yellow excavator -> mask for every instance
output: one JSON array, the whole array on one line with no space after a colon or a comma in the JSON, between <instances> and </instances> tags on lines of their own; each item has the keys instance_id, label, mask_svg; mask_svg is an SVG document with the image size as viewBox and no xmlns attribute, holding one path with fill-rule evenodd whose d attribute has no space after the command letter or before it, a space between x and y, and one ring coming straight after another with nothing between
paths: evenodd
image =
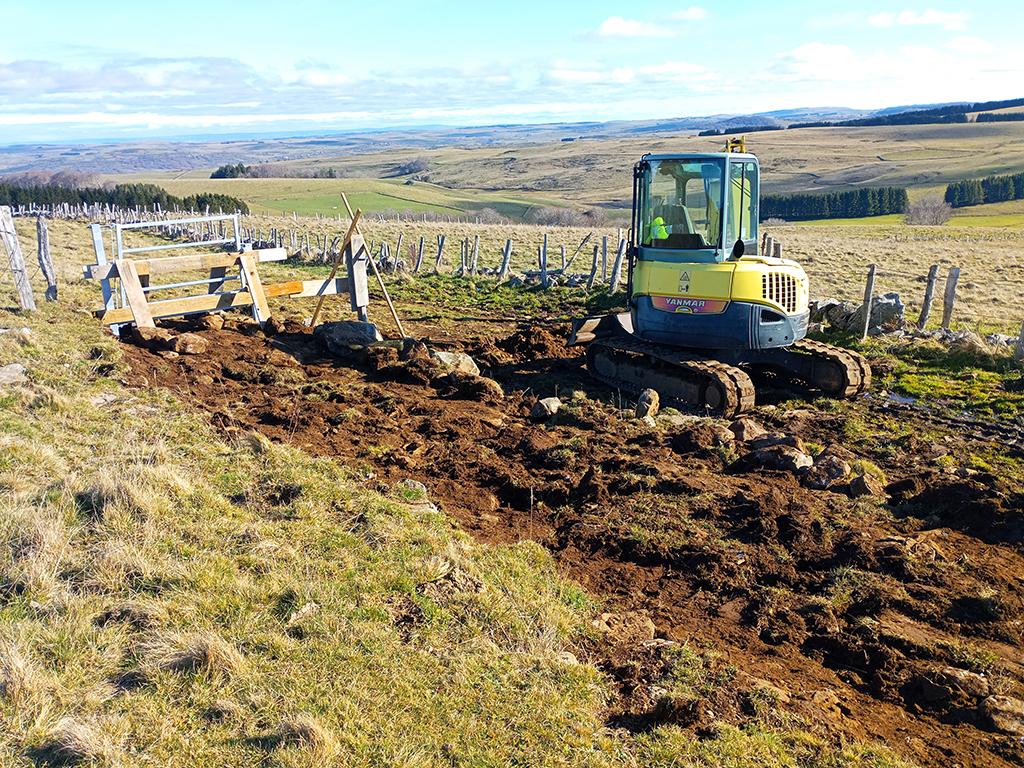
<instances>
[{"instance_id":1,"label":"yellow excavator","mask_svg":"<svg viewBox=\"0 0 1024 768\"><path fill-rule=\"evenodd\" d=\"M868 391L871 375L869 362L856 352L807 339L809 289L807 275L797 262L758 253L759 193L759 163L740 140L730 140L722 152L675 155L644 155L634 167L632 223L627 251L629 312L575 319L569 345L587 345L586 364L591 377L634 395L646 388L657 390L663 402L707 408L725 417L737 416L755 405L755 387L749 375L763 369L834 397L852 397Z\"/></svg>"}]
</instances>

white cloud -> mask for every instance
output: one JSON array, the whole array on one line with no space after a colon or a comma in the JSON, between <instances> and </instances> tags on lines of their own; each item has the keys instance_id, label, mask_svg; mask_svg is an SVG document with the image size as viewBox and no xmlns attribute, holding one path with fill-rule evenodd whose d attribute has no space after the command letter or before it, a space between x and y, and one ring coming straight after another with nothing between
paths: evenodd
<instances>
[{"instance_id":1,"label":"white cloud","mask_svg":"<svg viewBox=\"0 0 1024 768\"><path fill-rule=\"evenodd\" d=\"M709 17L709 13L706 9L694 6L691 6L684 10L675 11L671 14L671 18L675 20L688 21L698 21L703 20Z\"/></svg>"},{"instance_id":2,"label":"white cloud","mask_svg":"<svg viewBox=\"0 0 1024 768\"><path fill-rule=\"evenodd\" d=\"M659 65L648 65L639 67L637 71L644 79L654 81L685 81L698 78L706 79L712 72L705 66L683 62L667 62Z\"/></svg>"},{"instance_id":3,"label":"white cloud","mask_svg":"<svg viewBox=\"0 0 1024 768\"><path fill-rule=\"evenodd\" d=\"M970 19L972 15L968 13L955 13L939 11L929 9L920 15L912 11L902 11L897 18L899 25L941 25L947 30L962 30L966 28L966 21Z\"/></svg>"},{"instance_id":4,"label":"white cloud","mask_svg":"<svg viewBox=\"0 0 1024 768\"><path fill-rule=\"evenodd\" d=\"M890 27L894 25L895 21L895 15L888 12L882 12L869 17L867 21L869 25L877 27Z\"/></svg>"},{"instance_id":5,"label":"white cloud","mask_svg":"<svg viewBox=\"0 0 1024 768\"><path fill-rule=\"evenodd\" d=\"M768 68L773 73L815 80L846 80L860 77L856 67L857 57L852 49L844 45L831 45L818 42L812 42L777 56L777 61Z\"/></svg>"},{"instance_id":6,"label":"white cloud","mask_svg":"<svg viewBox=\"0 0 1024 768\"><path fill-rule=\"evenodd\" d=\"M567 85L622 84L629 83L635 78L635 74L631 67L626 66L609 71L558 69L552 70L547 73L547 78L551 83Z\"/></svg>"},{"instance_id":7,"label":"white cloud","mask_svg":"<svg viewBox=\"0 0 1024 768\"><path fill-rule=\"evenodd\" d=\"M997 46L989 43L977 37L969 36L959 36L948 42L944 43L942 47L959 54L968 54L991 53L997 51Z\"/></svg>"},{"instance_id":8,"label":"white cloud","mask_svg":"<svg viewBox=\"0 0 1024 768\"><path fill-rule=\"evenodd\" d=\"M597 36L606 37L673 37L676 32L658 24L625 19L619 16L615 16L607 19L602 23L596 32Z\"/></svg>"}]
</instances>

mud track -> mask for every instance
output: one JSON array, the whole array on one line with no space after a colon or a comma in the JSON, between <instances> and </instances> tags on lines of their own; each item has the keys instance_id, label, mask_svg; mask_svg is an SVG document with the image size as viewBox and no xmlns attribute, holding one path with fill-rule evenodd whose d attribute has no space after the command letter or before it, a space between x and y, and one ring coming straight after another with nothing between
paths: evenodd
<instances>
[{"instance_id":1,"label":"mud track","mask_svg":"<svg viewBox=\"0 0 1024 768\"><path fill-rule=\"evenodd\" d=\"M602 641L583 650L616 681L620 695L608 714L609 726L638 730L672 719L699 735L713 733L717 722L741 723L793 713L828 738L878 740L922 766L1024 766L1024 727L1015 735L997 725L986 696L1024 699L1021 647L1024 612L1024 556L1021 494L993 475L941 468L940 456L963 458L992 433L922 422L920 435L894 441L884 453L842 444L847 417L814 409L759 408L754 417L765 427L813 443L850 461L869 457L887 474L889 503L853 498L847 483L815 492L791 472L746 469L744 445L721 446L722 424L709 419L679 419L652 429L612 408L617 394L586 379L581 353L563 347L566 328L519 328L477 324L460 337L425 338L429 348L466 350L504 391L473 377L445 377L418 347L407 360L390 348L347 360L331 357L298 325L271 339L250 325L197 332L211 342L208 353L170 358L126 343L129 386L170 388L229 434L257 430L269 438L372 471L378 482L418 479L461 527L488 543L535 539L550 550L564 572L628 619ZM672 640L703 653L717 684L701 700L673 701L660 695L659 684L671 665ZM557 395L568 401L574 389L585 391L548 424L532 423L528 414L536 398ZM865 401L857 406L866 418L885 419L884 407ZM649 616L655 638L630 632L629 621L645 625ZM918 418L912 411L895 414L904 425ZM1019 448L1009 445L1007 455L1020 459ZM413 328L424 337L436 329Z\"/></svg>"}]
</instances>

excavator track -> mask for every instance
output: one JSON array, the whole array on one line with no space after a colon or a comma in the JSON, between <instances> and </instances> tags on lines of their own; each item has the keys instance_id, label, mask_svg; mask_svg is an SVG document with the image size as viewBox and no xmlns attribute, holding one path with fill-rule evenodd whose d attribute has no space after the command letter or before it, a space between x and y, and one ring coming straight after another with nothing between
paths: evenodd
<instances>
[{"instance_id":1,"label":"excavator track","mask_svg":"<svg viewBox=\"0 0 1024 768\"><path fill-rule=\"evenodd\" d=\"M731 418L754 407L755 387L745 372L731 365L689 354L675 347L648 343L626 334L617 334L611 339L594 340L587 346L587 367L591 377L636 396L645 388L655 389L666 404L688 408L704 406L725 418Z\"/></svg>"},{"instance_id":2,"label":"excavator track","mask_svg":"<svg viewBox=\"0 0 1024 768\"><path fill-rule=\"evenodd\" d=\"M856 352L805 338L796 342L785 351L794 350L790 355L810 355L818 364L810 366L811 374L807 383L821 390L828 396L846 398L862 395L868 390L871 380L871 368L866 358Z\"/></svg>"}]
</instances>

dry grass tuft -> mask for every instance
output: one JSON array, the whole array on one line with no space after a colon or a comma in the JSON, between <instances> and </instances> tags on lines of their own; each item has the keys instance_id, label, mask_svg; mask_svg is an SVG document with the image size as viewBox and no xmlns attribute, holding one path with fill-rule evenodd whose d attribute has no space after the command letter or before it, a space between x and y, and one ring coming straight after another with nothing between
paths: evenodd
<instances>
[{"instance_id":1,"label":"dry grass tuft","mask_svg":"<svg viewBox=\"0 0 1024 768\"><path fill-rule=\"evenodd\" d=\"M275 733L280 747L295 746L320 758L331 758L337 755L341 749L338 741L332 732L312 717L304 713L282 720L279 724Z\"/></svg>"},{"instance_id":2,"label":"dry grass tuft","mask_svg":"<svg viewBox=\"0 0 1024 768\"><path fill-rule=\"evenodd\" d=\"M94 726L71 717L66 717L59 721L55 728L34 755L39 763L54 765L74 765L109 761L115 756L116 748L111 739Z\"/></svg>"},{"instance_id":3,"label":"dry grass tuft","mask_svg":"<svg viewBox=\"0 0 1024 768\"><path fill-rule=\"evenodd\" d=\"M152 636L143 646L148 658L142 672L162 670L176 672L194 672L201 671L217 676L231 677L245 669L245 659L239 651L213 631L187 635L171 634Z\"/></svg>"},{"instance_id":4,"label":"dry grass tuft","mask_svg":"<svg viewBox=\"0 0 1024 768\"><path fill-rule=\"evenodd\" d=\"M0 693L19 710L28 709L43 688L35 671L28 660L23 656L15 645L4 638L0 638Z\"/></svg>"},{"instance_id":5,"label":"dry grass tuft","mask_svg":"<svg viewBox=\"0 0 1024 768\"><path fill-rule=\"evenodd\" d=\"M0 575L17 590L31 592L39 599L57 591L57 577L62 563L67 555L73 533L61 520L57 511L47 505L29 506L18 503L17 498L8 496L6 504L0 507Z\"/></svg>"}]
</instances>

